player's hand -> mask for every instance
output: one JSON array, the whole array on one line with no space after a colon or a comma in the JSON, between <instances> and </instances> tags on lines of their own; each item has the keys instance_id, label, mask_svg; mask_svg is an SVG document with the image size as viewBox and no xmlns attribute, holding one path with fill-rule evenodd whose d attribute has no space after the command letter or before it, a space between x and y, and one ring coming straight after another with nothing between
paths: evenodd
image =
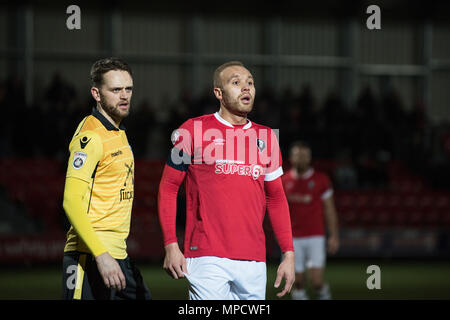
<instances>
[{"instance_id":1,"label":"player's hand","mask_svg":"<svg viewBox=\"0 0 450 320\"><path fill-rule=\"evenodd\" d=\"M95 258L99 272L102 277L105 284L107 288L112 289L119 290L125 289L126 285L125 277L117 261L107 252L101 254Z\"/></svg>"},{"instance_id":2,"label":"player's hand","mask_svg":"<svg viewBox=\"0 0 450 320\"><path fill-rule=\"evenodd\" d=\"M328 253L332 254L333 255L338 251L339 245L339 240L337 236L330 236L327 241L327 249Z\"/></svg>"},{"instance_id":3,"label":"player's hand","mask_svg":"<svg viewBox=\"0 0 450 320\"><path fill-rule=\"evenodd\" d=\"M275 288L278 288L280 286L282 279L285 279L285 286L281 292L277 293L277 297L282 298L285 294L290 292L295 280L295 276L294 253L293 251L288 251L284 253L284 259L279 266L277 272L277 276L274 285Z\"/></svg>"},{"instance_id":4,"label":"player's hand","mask_svg":"<svg viewBox=\"0 0 450 320\"><path fill-rule=\"evenodd\" d=\"M186 276L183 274L187 273L186 260L177 243L171 243L164 247L166 252L163 267L168 274L175 279L183 278Z\"/></svg>"}]
</instances>

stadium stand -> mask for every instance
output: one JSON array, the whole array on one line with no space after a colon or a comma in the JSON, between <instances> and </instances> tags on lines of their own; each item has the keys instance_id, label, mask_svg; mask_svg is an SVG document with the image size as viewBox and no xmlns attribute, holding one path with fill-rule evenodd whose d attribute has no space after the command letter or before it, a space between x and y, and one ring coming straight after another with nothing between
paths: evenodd
<instances>
[{"instance_id":1,"label":"stadium stand","mask_svg":"<svg viewBox=\"0 0 450 320\"><path fill-rule=\"evenodd\" d=\"M428 187L425 181L412 174L403 167L398 167L402 177L394 175L388 188L384 190L336 190L335 197L341 228L346 229L388 230L390 228L418 228L430 230L437 230L450 227L450 198L448 193L435 191ZM2 224L0 237L4 240L19 235L27 235L29 239L42 239L43 234L49 239L58 240L63 243L64 233L68 226L62 207L65 163L49 159L11 159L0 159L0 167L7 168L2 175L0 184L4 191L2 205L2 215L12 217L9 228ZM138 257L159 259L162 253L160 243L161 237L157 215L157 196L159 181L164 161L136 159L135 199L133 214L130 250ZM334 166L331 162L316 160L316 167L328 172ZM19 204L22 208L21 213L4 209L9 202ZM143 243L151 243L150 247L142 248ZM272 236L268 242L274 242Z\"/></svg>"},{"instance_id":2,"label":"stadium stand","mask_svg":"<svg viewBox=\"0 0 450 320\"><path fill-rule=\"evenodd\" d=\"M411 131L424 135L423 129L418 131L414 107L410 114L402 110L403 126L395 126L389 117L381 118L378 127L371 126L370 110L365 107L378 101L369 88L363 88L354 106L348 106L338 119L343 123L334 123L333 104L340 98L325 99L324 105L310 110L307 102L313 94L310 86L304 86L298 95L276 95L271 89L261 89L258 105L273 105L275 116L258 108L249 116L254 122L269 123L275 128L281 128L281 144L286 170L288 165L286 151L293 140L306 138L313 148L313 165L328 174L332 180L343 239L343 245L383 244L382 238L375 241L372 231L406 230L413 229L439 232L450 229L450 196L445 176L446 166L435 167L433 159L444 156L450 157L446 152L447 144L443 138L448 132L445 126L437 128L429 127L435 148L431 150L423 143L424 139L412 139ZM66 231L69 226L62 207L66 165L67 147L76 125L92 108L89 103L76 105L66 111L61 110L62 101L53 100L44 104L38 101L30 108L20 99L23 88L19 79L14 79L16 89L0 97L0 106L10 120L1 128L0 181L1 196L0 231L0 260L10 258L12 253L33 255L46 249L32 250L32 243L40 243L55 255L53 259L60 257ZM158 108L137 108L126 120L127 133L135 158L135 194L131 232L128 242L131 253L144 259L160 259L163 254L160 229L157 217L157 196L159 181L167 152L171 146L170 135L185 119L203 114L211 109L212 97L206 93L197 97L183 93L175 106L160 106L166 113L166 117L158 117L155 113ZM284 119L289 119L288 111L293 108L309 110L303 117L284 126ZM17 124L32 127L35 119L41 119L40 133L43 139L35 139L33 130L22 130ZM178 225L183 225L183 206L180 200ZM276 251L272 236L268 236L268 250ZM7 81L0 85L0 90L11 87ZM380 130L390 133L382 138L377 134ZM369 238L358 241L355 235ZM48 255L40 254L41 259L48 259ZM331 141L326 137L340 137ZM427 123L424 117L419 123Z\"/></svg>"}]
</instances>

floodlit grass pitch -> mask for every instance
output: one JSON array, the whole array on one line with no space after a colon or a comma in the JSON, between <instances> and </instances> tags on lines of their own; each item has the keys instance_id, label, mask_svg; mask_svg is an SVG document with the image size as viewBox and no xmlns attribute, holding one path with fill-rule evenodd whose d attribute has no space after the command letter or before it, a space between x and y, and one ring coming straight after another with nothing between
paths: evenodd
<instances>
[{"instance_id":1,"label":"floodlit grass pitch","mask_svg":"<svg viewBox=\"0 0 450 320\"><path fill-rule=\"evenodd\" d=\"M329 260L326 272L326 278L330 285L334 299L450 299L450 261L442 261L363 260ZM0 299L60 299L62 282L62 278L59 264L52 266L4 268L0 271ZM147 284L150 289L154 299L165 299L172 300L187 299L188 284L186 279L172 281L159 264L149 264L137 263ZM367 279L370 275L366 273L366 268L372 264L380 265L381 271L381 290L369 290L366 286ZM276 293L281 290L273 288L277 265L269 263L268 267L267 300L277 300ZM311 298L314 294L309 290ZM290 300L290 296L285 298Z\"/></svg>"}]
</instances>

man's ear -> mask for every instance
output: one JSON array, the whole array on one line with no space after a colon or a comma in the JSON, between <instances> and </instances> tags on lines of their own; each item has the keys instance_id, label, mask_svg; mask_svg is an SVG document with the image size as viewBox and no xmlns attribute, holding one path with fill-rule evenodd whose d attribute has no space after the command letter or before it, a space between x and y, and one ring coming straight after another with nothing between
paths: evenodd
<instances>
[{"instance_id":1,"label":"man's ear","mask_svg":"<svg viewBox=\"0 0 450 320\"><path fill-rule=\"evenodd\" d=\"M96 87L92 87L91 90L91 94L94 99L98 102L100 102L100 96L99 89Z\"/></svg>"},{"instance_id":2,"label":"man's ear","mask_svg":"<svg viewBox=\"0 0 450 320\"><path fill-rule=\"evenodd\" d=\"M218 100L222 100L222 92L221 88L214 88L214 93L216 97Z\"/></svg>"}]
</instances>

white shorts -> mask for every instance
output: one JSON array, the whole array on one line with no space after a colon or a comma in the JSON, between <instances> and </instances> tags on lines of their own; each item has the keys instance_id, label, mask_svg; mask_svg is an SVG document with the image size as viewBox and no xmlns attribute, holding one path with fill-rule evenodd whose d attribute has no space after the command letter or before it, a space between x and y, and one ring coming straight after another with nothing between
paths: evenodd
<instances>
[{"instance_id":1,"label":"white shorts","mask_svg":"<svg viewBox=\"0 0 450 320\"><path fill-rule=\"evenodd\" d=\"M205 256L206 257L187 258L187 273L185 275L189 282L189 300L264 300L266 291L266 262L235 260L211 256Z\"/></svg>"},{"instance_id":2,"label":"white shorts","mask_svg":"<svg viewBox=\"0 0 450 320\"><path fill-rule=\"evenodd\" d=\"M295 273L301 273L310 268L324 268L325 266L326 259L325 236L312 236L310 237L293 238L293 242L295 254Z\"/></svg>"}]
</instances>

